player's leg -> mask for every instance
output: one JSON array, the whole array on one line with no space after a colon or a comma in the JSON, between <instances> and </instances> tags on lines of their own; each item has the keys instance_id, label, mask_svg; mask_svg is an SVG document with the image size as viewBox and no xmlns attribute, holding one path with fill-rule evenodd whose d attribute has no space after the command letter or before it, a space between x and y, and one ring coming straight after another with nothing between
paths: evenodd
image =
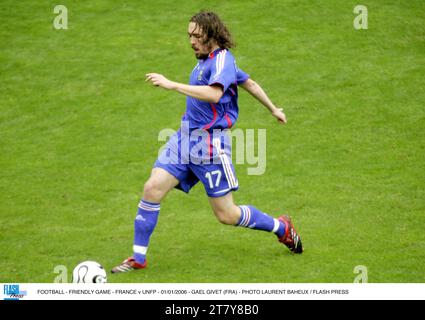
<instances>
[{"instance_id":1,"label":"player's leg","mask_svg":"<svg viewBox=\"0 0 425 320\"><path fill-rule=\"evenodd\" d=\"M232 192L238 190L238 183L233 165L231 161L231 153L230 144L223 141L227 137L223 136L218 138L213 138L212 142L214 149L211 155L213 159L213 163L202 164L197 166L191 166L192 170L203 183L209 199L212 208L219 221L225 224L238 226L270 232L276 234L280 242L284 243L291 251L298 253L302 253L302 246L300 238L293 227L290 219L286 216L282 216L277 219L272 217L253 206L249 205L244 205L238 206L234 204Z\"/></svg>"},{"instance_id":2,"label":"player's leg","mask_svg":"<svg viewBox=\"0 0 425 320\"><path fill-rule=\"evenodd\" d=\"M172 174L161 168L154 168L149 179L144 186L143 196L138 206L138 210L136 218L134 222L134 235L133 256L125 260L124 262L112 269L113 273L125 272L146 267L146 256L150 239L158 220L160 208L160 203L169 191L173 189L179 182Z\"/></svg>"},{"instance_id":3,"label":"player's leg","mask_svg":"<svg viewBox=\"0 0 425 320\"><path fill-rule=\"evenodd\" d=\"M165 170L157 167L152 169L151 176L144 185L143 195L142 199L149 202L160 203L169 191L170 191L179 184L179 180L178 180L171 174Z\"/></svg>"},{"instance_id":4,"label":"player's leg","mask_svg":"<svg viewBox=\"0 0 425 320\"><path fill-rule=\"evenodd\" d=\"M238 206L234 204L232 192L238 190L238 183L233 165L231 159L231 153L230 144L226 135L212 138L213 151L210 155L213 161L208 162L195 166L191 167L194 172L203 183L212 208L218 220L224 224L240 226L276 233L279 238L285 233L285 224L271 217L252 206Z\"/></svg>"},{"instance_id":5,"label":"player's leg","mask_svg":"<svg viewBox=\"0 0 425 320\"><path fill-rule=\"evenodd\" d=\"M237 225L240 220L241 216L241 211L239 207L234 204L233 198L233 194L231 192L226 195L221 197L209 197L208 199L212 209L218 221L223 224L230 225Z\"/></svg>"},{"instance_id":6,"label":"player's leg","mask_svg":"<svg viewBox=\"0 0 425 320\"><path fill-rule=\"evenodd\" d=\"M250 228L256 230L260 230L276 234L280 242L284 243L290 250L296 253L302 253L302 245L300 237L296 232L289 217L287 216L282 216L277 219L272 217L253 206L249 205L244 205L238 206L234 204L232 192L230 192L224 196L218 197L209 197L209 201L214 213L219 221L224 224Z\"/></svg>"},{"instance_id":7,"label":"player's leg","mask_svg":"<svg viewBox=\"0 0 425 320\"><path fill-rule=\"evenodd\" d=\"M134 223L134 246L133 244L134 259L139 263L143 264L146 260L146 254L151 236L157 224L160 210L160 202L165 198L166 194L176 186L179 182L172 174L161 168L154 168L149 179L144 186L143 196L138 206L138 211Z\"/></svg>"},{"instance_id":8,"label":"player's leg","mask_svg":"<svg viewBox=\"0 0 425 320\"><path fill-rule=\"evenodd\" d=\"M144 185L143 196L139 204L136 218L134 224L134 237L133 256L124 261L122 264L114 268L111 272L124 272L136 269L144 268L146 265L146 255L148 248L150 238L157 224L160 208L160 203L169 191L175 187L187 193L199 181L197 177L192 174L190 168L185 162L179 160L188 158L187 150L180 148L179 140L181 140L181 132L180 130L171 137L162 151L154 165L151 176Z\"/></svg>"},{"instance_id":9,"label":"player's leg","mask_svg":"<svg viewBox=\"0 0 425 320\"><path fill-rule=\"evenodd\" d=\"M214 213L219 221L224 224L238 226L275 233L280 238L285 232L285 224L252 206L241 205L243 206L237 206L234 202L232 193L231 192L221 197L209 197L209 201Z\"/></svg>"}]
</instances>

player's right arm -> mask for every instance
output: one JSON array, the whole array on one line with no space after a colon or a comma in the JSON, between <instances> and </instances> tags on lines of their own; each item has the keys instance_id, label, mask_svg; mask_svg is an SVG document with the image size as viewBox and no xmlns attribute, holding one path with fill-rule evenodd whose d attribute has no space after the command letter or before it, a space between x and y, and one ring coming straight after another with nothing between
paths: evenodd
<instances>
[{"instance_id":1,"label":"player's right arm","mask_svg":"<svg viewBox=\"0 0 425 320\"><path fill-rule=\"evenodd\" d=\"M259 84L250 78L243 71L239 70L241 76L240 80L238 76L238 85L248 92L267 108L271 113L280 123L285 124L287 121L286 116L283 112L282 108L276 107L262 88Z\"/></svg>"},{"instance_id":2,"label":"player's right arm","mask_svg":"<svg viewBox=\"0 0 425 320\"><path fill-rule=\"evenodd\" d=\"M145 81L150 81L153 85L161 87L168 90L173 90L185 95L204 101L214 103L218 103L223 94L223 90L220 86L214 85L207 85L201 86L189 85L172 81L168 79L161 74L153 73L147 73Z\"/></svg>"}]
</instances>

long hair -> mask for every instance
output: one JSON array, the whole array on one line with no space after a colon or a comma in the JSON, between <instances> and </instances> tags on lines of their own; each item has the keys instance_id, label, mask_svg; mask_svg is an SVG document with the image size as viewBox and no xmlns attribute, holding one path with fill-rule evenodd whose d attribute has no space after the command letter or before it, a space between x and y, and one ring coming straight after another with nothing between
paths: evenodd
<instances>
[{"instance_id":1,"label":"long hair","mask_svg":"<svg viewBox=\"0 0 425 320\"><path fill-rule=\"evenodd\" d=\"M228 49L236 46L232 38L230 33L227 28L218 16L218 15L213 12L206 11L202 11L192 16L190 22L196 23L202 31L206 38L205 42L207 43L213 39L221 49Z\"/></svg>"}]
</instances>

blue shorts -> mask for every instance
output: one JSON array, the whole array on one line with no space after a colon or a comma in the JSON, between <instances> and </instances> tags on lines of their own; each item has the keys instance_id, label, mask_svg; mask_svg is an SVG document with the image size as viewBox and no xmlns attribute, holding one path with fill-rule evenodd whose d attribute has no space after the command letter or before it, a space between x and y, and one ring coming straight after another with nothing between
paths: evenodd
<instances>
[{"instance_id":1,"label":"blue shorts","mask_svg":"<svg viewBox=\"0 0 425 320\"><path fill-rule=\"evenodd\" d=\"M236 178L234 167L231 160L231 139L227 131L222 131L211 133L205 130L197 130L196 134L191 134L189 138L181 129L172 136L164 147L154 165L155 168L162 168L174 176L179 182L176 188L188 193L192 187L196 185L200 180L203 184L206 192L209 197L220 197L238 189L238 182Z\"/></svg>"}]
</instances>

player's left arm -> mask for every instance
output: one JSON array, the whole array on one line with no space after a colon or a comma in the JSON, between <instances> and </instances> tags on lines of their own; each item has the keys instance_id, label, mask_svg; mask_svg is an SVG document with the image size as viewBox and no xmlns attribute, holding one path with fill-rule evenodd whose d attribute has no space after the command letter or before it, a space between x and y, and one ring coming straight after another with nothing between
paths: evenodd
<instances>
[{"instance_id":1,"label":"player's left arm","mask_svg":"<svg viewBox=\"0 0 425 320\"><path fill-rule=\"evenodd\" d=\"M218 103L223 94L223 90L221 86L215 85L209 85L199 86L189 85L172 81L167 78L161 74L153 73L147 73L146 76L146 81L150 81L153 85L161 87L168 90L173 90L187 96L190 96L196 99L212 103Z\"/></svg>"},{"instance_id":2,"label":"player's left arm","mask_svg":"<svg viewBox=\"0 0 425 320\"><path fill-rule=\"evenodd\" d=\"M248 92L267 108L271 113L279 122L283 124L287 123L286 115L284 114L283 109L275 106L263 89L259 84L250 78L242 83L238 83L238 85Z\"/></svg>"}]
</instances>

